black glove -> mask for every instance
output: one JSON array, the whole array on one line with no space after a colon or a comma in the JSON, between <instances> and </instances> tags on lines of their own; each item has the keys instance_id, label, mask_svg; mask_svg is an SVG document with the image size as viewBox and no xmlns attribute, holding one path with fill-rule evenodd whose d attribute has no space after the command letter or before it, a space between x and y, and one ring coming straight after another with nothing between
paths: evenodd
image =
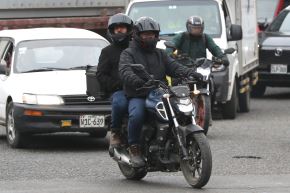
<instances>
[{"instance_id":1,"label":"black glove","mask_svg":"<svg viewBox=\"0 0 290 193\"><path fill-rule=\"evenodd\" d=\"M138 88L143 87L143 86L145 83L145 81L138 77L138 78L135 79L134 82L135 87Z\"/></svg>"},{"instance_id":2,"label":"black glove","mask_svg":"<svg viewBox=\"0 0 290 193\"><path fill-rule=\"evenodd\" d=\"M193 77L198 80L201 81L203 81L203 75L199 73L192 70L192 71L189 72L188 75L189 76Z\"/></svg>"},{"instance_id":3,"label":"black glove","mask_svg":"<svg viewBox=\"0 0 290 193\"><path fill-rule=\"evenodd\" d=\"M225 66L229 66L229 61L227 57L228 56L223 56L222 59L223 63Z\"/></svg>"}]
</instances>

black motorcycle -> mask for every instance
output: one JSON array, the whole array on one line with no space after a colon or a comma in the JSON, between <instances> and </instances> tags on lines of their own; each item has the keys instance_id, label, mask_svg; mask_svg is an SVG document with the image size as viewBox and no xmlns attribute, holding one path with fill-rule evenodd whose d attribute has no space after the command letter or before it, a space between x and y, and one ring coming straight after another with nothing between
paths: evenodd
<instances>
[{"instance_id":1,"label":"black motorcycle","mask_svg":"<svg viewBox=\"0 0 290 193\"><path fill-rule=\"evenodd\" d=\"M125 144L119 148L115 148L110 151L110 155L116 160L123 175L128 179L135 180L139 180L145 177L148 172L160 171L165 172L177 172L181 170L185 178L190 185L195 188L200 188L207 184L211 175L212 165L212 157L209 144L202 128L195 123L196 110L192 102L192 98L198 97L200 91L196 89L196 85L197 81L193 79L184 78L182 85L171 87L159 80L155 80L145 71L143 66L137 64L132 67L135 71L143 72L146 75L147 79L153 82L156 88L150 93L146 100L147 121L143 127L141 135L141 148L142 154L146 163L145 167L138 168L132 167L128 150L128 144ZM122 128L122 136L127 142L127 127ZM190 90L188 84L193 85L194 90Z\"/></svg>"}]
</instances>

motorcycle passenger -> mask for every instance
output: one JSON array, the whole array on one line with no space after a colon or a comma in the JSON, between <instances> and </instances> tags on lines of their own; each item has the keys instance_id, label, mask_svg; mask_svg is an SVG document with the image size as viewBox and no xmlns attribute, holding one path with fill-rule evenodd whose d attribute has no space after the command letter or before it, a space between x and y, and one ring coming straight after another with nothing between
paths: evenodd
<instances>
[{"instance_id":1,"label":"motorcycle passenger","mask_svg":"<svg viewBox=\"0 0 290 193\"><path fill-rule=\"evenodd\" d=\"M159 37L160 28L158 23L150 17L141 17L135 22L133 30L133 39L128 48L121 53L119 67L119 73L123 83L124 90L129 100L129 105L128 109L129 113L128 126L128 139L130 159L133 167L141 167L145 165L144 159L141 154L140 143L140 136L145 117L145 98L150 90L137 89L141 87L149 87L153 84L139 73L133 70L132 65L137 64L142 64L147 72L153 76L157 80L162 80L166 83L166 75L169 75L173 77L190 76L196 77L198 80L203 78L202 74L197 73L190 69L185 67L180 64L175 62L172 58L170 58L164 50L158 49L156 47Z\"/></svg>"},{"instance_id":2,"label":"motorcycle passenger","mask_svg":"<svg viewBox=\"0 0 290 193\"><path fill-rule=\"evenodd\" d=\"M202 18L198 16L192 16L187 19L186 24L187 31L177 34L172 40L175 45L175 47L183 53L185 53L189 56L194 60L198 58L206 57L206 48L210 51L212 55L218 58L222 59L224 65L228 67L229 63L227 56L223 55L223 53L220 48L213 40L208 34L204 33L204 22Z\"/></svg>"},{"instance_id":3,"label":"motorcycle passenger","mask_svg":"<svg viewBox=\"0 0 290 193\"><path fill-rule=\"evenodd\" d=\"M128 102L123 90L121 80L119 76L118 69L119 61L121 52L128 47L132 35L133 21L129 17L124 14L120 13L114 15L109 19L108 24L108 34L111 39L112 43L108 46L102 49L101 54L99 58L99 63L97 69L97 77L101 84L102 88L106 93L107 95L111 95L112 105L112 111L111 115L112 119L111 124L110 149L119 146L121 142L120 136L120 132L122 124L123 115L127 114Z\"/></svg>"}]
</instances>

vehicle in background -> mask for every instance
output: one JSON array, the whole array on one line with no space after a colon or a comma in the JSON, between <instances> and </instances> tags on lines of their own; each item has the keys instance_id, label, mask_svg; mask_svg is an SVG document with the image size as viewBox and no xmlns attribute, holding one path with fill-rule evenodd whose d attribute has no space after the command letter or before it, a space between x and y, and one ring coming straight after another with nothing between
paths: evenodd
<instances>
[{"instance_id":1,"label":"vehicle in background","mask_svg":"<svg viewBox=\"0 0 290 193\"><path fill-rule=\"evenodd\" d=\"M0 31L0 54L1 58L0 67L0 123L6 127L6 133L8 144L15 149L26 145L26 135L37 133L66 132L86 132L96 137L105 137L107 133L111 108L110 101L104 98L100 89L97 95L87 94L87 81L86 72L87 66L97 66L101 49L109 44L107 40L95 33L84 29L62 28L35 28L30 29L4 30Z\"/></svg>"},{"instance_id":2,"label":"vehicle in background","mask_svg":"<svg viewBox=\"0 0 290 193\"><path fill-rule=\"evenodd\" d=\"M290 0L257 0L257 12L258 28L258 32L263 31L266 29L266 28L280 12L281 11L289 5L290 5Z\"/></svg>"},{"instance_id":3,"label":"vehicle in background","mask_svg":"<svg viewBox=\"0 0 290 193\"><path fill-rule=\"evenodd\" d=\"M253 88L252 95L256 97L261 97L265 92L267 86L276 87L290 87L290 31L290 5L277 16L264 32L259 33L260 38L259 47L259 62L260 64L258 70L259 76L259 80L257 85Z\"/></svg>"},{"instance_id":4,"label":"vehicle in background","mask_svg":"<svg viewBox=\"0 0 290 193\"><path fill-rule=\"evenodd\" d=\"M205 25L205 33L209 34L220 47L224 50L228 48L234 48L238 51L228 56L230 63L229 68L212 68L215 86L214 101L214 107L222 112L223 117L229 119L235 119L237 110L241 112L248 112L250 109L250 89L257 81L257 74L256 69L258 65L258 47L256 27L257 26L256 15L256 1L232 0L167 0L134 0L129 3L126 12L133 20L145 15L152 17L160 23L161 29L160 36L161 40L158 45L161 48L165 48L164 43L165 40L171 40L175 34L186 31L186 27L185 23L189 16L198 15L204 19ZM207 55L210 60L211 56L208 51Z\"/></svg>"},{"instance_id":5,"label":"vehicle in background","mask_svg":"<svg viewBox=\"0 0 290 193\"><path fill-rule=\"evenodd\" d=\"M128 3L129 0L90 0L92 1L84 0L66 0L64 1L56 0L0 0L0 30L5 29L19 29L24 28L47 27L67 27L87 29L98 33L105 37L108 20L110 16L116 13L123 12Z\"/></svg>"}]
</instances>

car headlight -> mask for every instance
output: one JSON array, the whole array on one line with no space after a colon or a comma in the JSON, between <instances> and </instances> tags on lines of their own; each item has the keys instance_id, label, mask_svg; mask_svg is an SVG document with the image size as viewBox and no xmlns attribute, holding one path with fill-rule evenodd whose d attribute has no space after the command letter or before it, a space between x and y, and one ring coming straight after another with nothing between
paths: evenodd
<instances>
[{"instance_id":1,"label":"car headlight","mask_svg":"<svg viewBox=\"0 0 290 193\"><path fill-rule=\"evenodd\" d=\"M22 100L23 98L23 103L28 104L48 105L59 105L64 104L64 102L62 98L56 95L41 95L27 94L23 94Z\"/></svg>"}]
</instances>

